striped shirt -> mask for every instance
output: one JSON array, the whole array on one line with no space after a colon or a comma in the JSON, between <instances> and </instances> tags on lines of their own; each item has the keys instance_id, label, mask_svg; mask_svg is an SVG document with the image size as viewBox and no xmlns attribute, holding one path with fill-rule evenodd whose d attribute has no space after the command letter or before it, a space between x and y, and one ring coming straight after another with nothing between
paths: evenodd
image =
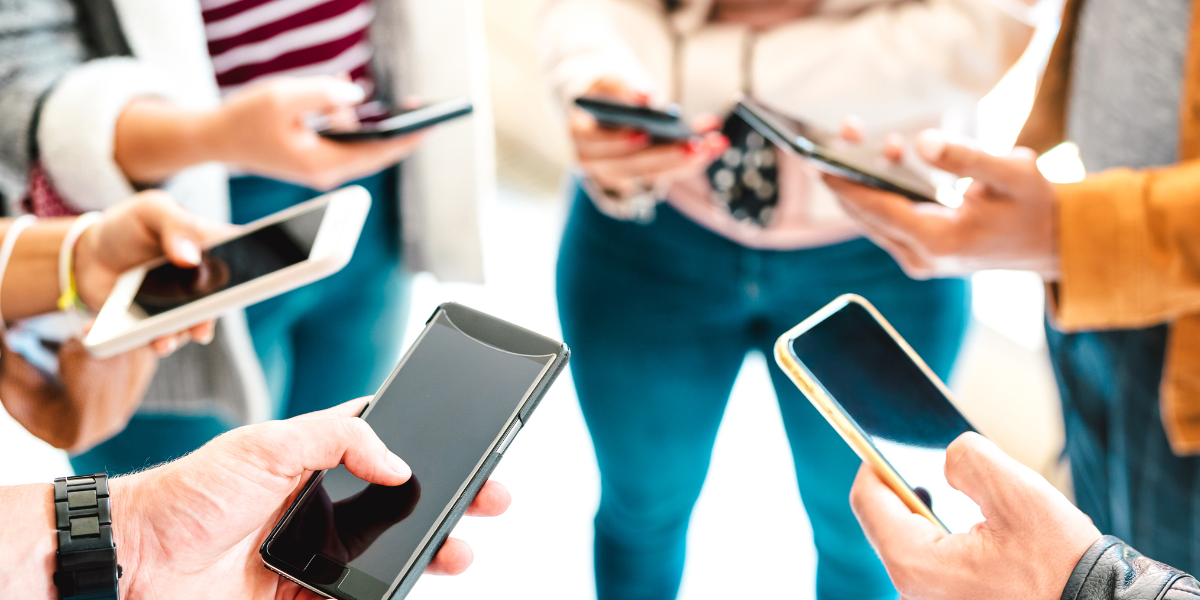
<instances>
[{"instance_id":1,"label":"striped shirt","mask_svg":"<svg viewBox=\"0 0 1200 600\"><path fill-rule=\"evenodd\" d=\"M274 75L304 76L348 74L371 95L374 86L368 71L371 49L368 38L368 28L374 15L371 0L200 0L209 52L221 91L227 93L255 80Z\"/></svg>"}]
</instances>

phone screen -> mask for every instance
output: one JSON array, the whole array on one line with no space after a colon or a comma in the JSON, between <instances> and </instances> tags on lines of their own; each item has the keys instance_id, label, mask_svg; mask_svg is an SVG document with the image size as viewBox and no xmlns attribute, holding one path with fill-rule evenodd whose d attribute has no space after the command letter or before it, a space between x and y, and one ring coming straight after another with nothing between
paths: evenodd
<instances>
[{"instance_id":1,"label":"phone screen","mask_svg":"<svg viewBox=\"0 0 1200 600\"><path fill-rule=\"evenodd\" d=\"M331 585L357 600L380 600L391 585L410 565L486 457L492 445L556 356L530 356L512 353L484 344L457 329L443 311L431 322L364 417L388 448L406 461L415 473L410 481L396 488L369 484L351 474L343 465L322 473L296 505L290 517L267 545L268 555L292 567L291 572L309 584Z\"/></svg>"},{"instance_id":2,"label":"phone screen","mask_svg":"<svg viewBox=\"0 0 1200 600\"><path fill-rule=\"evenodd\" d=\"M912 488L922 488L926 493L917 492L950 532L968 532L972 525L984 520L978 506L965 495L948 485L944 473L946 447L964 432L976 431L945 395L865 307L849 301L845 306L793 340L792 348L797 358L829 395L856 424L883 457Z\"/></svg>"},{"instance_id":3,"label":"phone screen","mask_svg":"<svg viewBox=\"0 0 1200 600\"><path fill-rule=\"evenodd\" d=\"M283 221L258 229L204 250L201 263L197 268L186 268L167 263L148 270L132 302L147 316L154 316L301 262L308 259L328 204L323 204Z\"/></svg>"}]
</instances>

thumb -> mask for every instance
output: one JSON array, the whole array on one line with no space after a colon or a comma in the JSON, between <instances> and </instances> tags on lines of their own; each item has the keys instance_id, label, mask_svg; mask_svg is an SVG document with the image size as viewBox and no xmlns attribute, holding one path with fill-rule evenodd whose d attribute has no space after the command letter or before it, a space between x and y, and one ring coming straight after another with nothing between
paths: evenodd
<instances>
[{"instance_id":1,"label":"thumb","mask_svg":"<svg viewBox=\"0 0 1200 600\"><path fill-rule=\"evenodd\" d=\"M356 417L330 416L326 418L297 418L255 426L250 434L260 438L252 442L249 447L266 449L275 471L291 476L299 476L305 472L330 469L342 464L354 475L371 483L391 486L403 484L412 474L410 467L401 459L389 450L366 422Z\"/></svg>"},{"instance_id":2,"label":"thumb","mask_svg":"<svg viewBox=\"0 0 1200 600\"><path fill-rule=\"evenodd\" d=\"M1048 483L1039 475L1010 457L989 440L978 434L969 432L962 435L947 447L945 474L949 484L969 497L978 505L989 525L995 527L1002 527L1015 521L1029 508L1023 499L1028 496L1027 492L1039 487L1039 482L1048 487Z\"/></svg>"},{"instance_id":3,"label":"thumb","mask_svg":"<svg viewBox=\"0 0 1200 600\"><path fill-rule=\"evenodd\" d=\"M172 263L184 267L195 267L201 263L201 242L206 235L200 222L164 192L154 190L140 193L134 209L139 220L154 238L157 238L163 252Z\"/></svg>"},{"instance_id":4,"label":"thumb","mask_svg":"<svg viewBox=\"0 0 1200 600\"><path fill-rule=\"evenodd\" d=\"M646 91L636 90L628 84L624 80L608 76L600 76L589 88L587 94L592 95L606 96L615 99L636 104L647 104L651 97Z\"/></svg>"},{"instance_id":5,"label":"thumb","mask_svg":"<svg viewBox=\"0 0 1200 600\"><path fill-rule=\"evenodd\" d=\"M936 168L965 177L970 177L988 185L1004 188L1021 177L1025 161L1023 157L996 157L978 149L959 144L948 142L943 133L937 130L929 129L920 133L916 140L916 149L923 159Z\"/></svg>"},{"instance_id":6,"label":"thumb","mask_svg":"<svg viewBox=\"0 0 1200 600\"><path fill-rule=\"evenodd\" d=\"M280 107L290 112L299 113L317 112L324 113L355 106L362 103L366 98L365 90L360 86L344 79L332 76L314 76L312 77L291 78L275 83Z\"/></svg>"}]
</instances>

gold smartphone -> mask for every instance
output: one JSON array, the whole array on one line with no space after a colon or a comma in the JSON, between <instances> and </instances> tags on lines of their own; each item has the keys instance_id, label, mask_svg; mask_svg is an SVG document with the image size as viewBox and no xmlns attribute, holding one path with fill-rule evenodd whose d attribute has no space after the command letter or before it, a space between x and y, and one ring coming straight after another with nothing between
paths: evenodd
<instances>
[{"instance_id":1,"label":"gold smartphone","mask_svg":"<svg viewBox=\"0 0 1200 600\"><path fill-rule=\"evenodd\" d=\"M950 486L944 475L946 447L963 433L977 431L956 407L954 398L947 387L866 299L852 294L843 295L780 337L775 344L776 362L850 446L911 509L949 533L963 533L984 519L977 505L964 494Z\"/></svg>"}]
</instances>

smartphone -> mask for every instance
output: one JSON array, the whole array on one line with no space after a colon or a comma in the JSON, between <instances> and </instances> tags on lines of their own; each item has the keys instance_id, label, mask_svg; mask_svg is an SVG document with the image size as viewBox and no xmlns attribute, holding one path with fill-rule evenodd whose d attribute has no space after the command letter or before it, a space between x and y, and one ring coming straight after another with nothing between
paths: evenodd
<instances>
[{"instance_id":1,"label":"smartphone","mask_svg":"<svg viewBox=\"0 0 1200 600\"><path fill-rule=\"evenodd\" d=\"M625 103L593 97L580 97L575 100L575 105L589 113L603 126L610 128L629 128L641 130L649 134L654 143L671 143L685 141L697 135L683 120L678 107L673 105L665 110L659 110L644 106Z\"/></svg>"},{"instance_id":2,"label":"smartphone","mask_svg":"<svg viewBox=\"0 0 1200 600\"><path fill-rule=\"evenodd\" d=\"M439 306L425 328L361 415L390 449L410 465L415 475L405 484L393 487L369 484L352 475L344 466L314 474L259 549L267 567L324 597L345 600L402 600L428 565L569 359L568 346L462 305L450 303Z\"/></svg>"},{"instance_id":3,"label":"smartphone","mask_svg":"<svg viewBox=\"0 0 1200 600\"><path fill-rule=\"evenodd\" d=\"M394 111L381 102L367 102L355 108L357 124L348 128L336 126L327 117L318 117L310 121L309 125L323 137L337 141L350 142L369 140L388 139L412 133L454 119L473 113L473 106L469 99L461 98L431 104L410 110Z\"/></svg>"},{"instance_id":4,"label":"smartphone","mask_svg":"<svg viewBox=\"0 0 1200 600\"><path fill-rule=\"evenodd\" d=\"M937 189L931 181L932 170L921 166L915 159L907 158L899 163L887 162L881 158L882 143L849 144L834 133L822 130L812 125L785 115L751 99L743 98L737 104L734 111L756 130L780 148L807 159L820 171L848 179L869 187L901 195L918 202L936 202Z\"/></svg>"},{"instance_id":5,"label":"smartphone","mask_svg":"<svg viewBox=\"0 0 1200 600\"><path fill-rule=\"evenodd\" d=\"M977 504L947 483L944 473L946 447L963 433L977 431L958 409L949 390L873 306L861 296L850 294L840 297L780 337L775 346L775 361L843 438L913 512L920 514L948 533L963 533L984 519Z\"/></svg>"},{"instance_id":6,"label":"smartphone","mask_svg":"<svg viewBox=\"0 0 1200 600\"><path fill-rule=\"evenodd\" d=\"M160 258L129 270L118 279L83 344L95 357L106 358L142 346L157 338L183 330L232 310L247 306L329 276L345 266L353 254L372 201L368 192L361 187L350 186L292 207L235 229L228 236L204 245L200 266L193 268L180 267Z\"/></svg>"}]
</instances>

